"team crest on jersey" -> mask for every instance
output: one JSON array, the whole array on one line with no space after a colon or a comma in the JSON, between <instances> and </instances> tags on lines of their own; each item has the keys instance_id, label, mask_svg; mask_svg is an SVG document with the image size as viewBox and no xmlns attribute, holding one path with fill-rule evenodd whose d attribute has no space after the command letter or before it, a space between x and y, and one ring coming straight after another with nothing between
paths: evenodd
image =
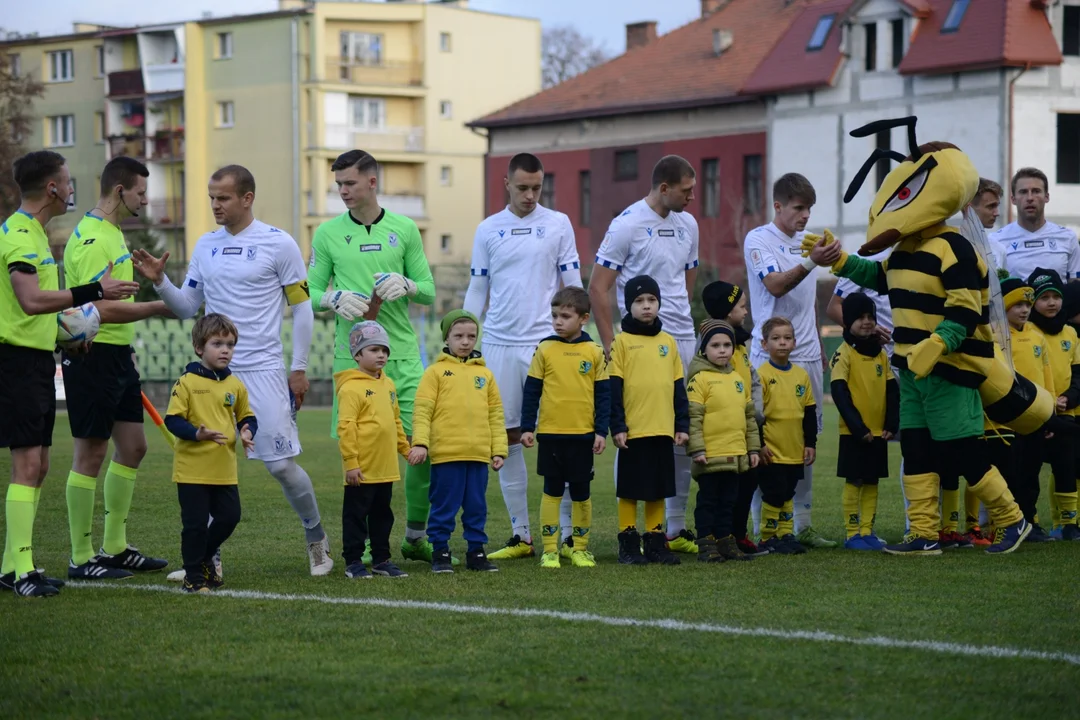
<instances>
[{"instance_id":1,"label":"team crest on jersey","mask_svg":"<svg viewBox=\"0 0 1080 720\"><path fill-rule=\"evenodd\" d=\"M389 233L388 240L390 247L398 247L398 238L396 233Z\"/></svg>"},{"instance_id":2,"label":"team crest on jersey","mask_svg":"<svg viewBox=\"0 0 1080 720\"><path fill-rule=\"evenodd\" d=\"M396 403L396 401L397 397L396 392L392 391L390 393L390 400L392 405Z\"/></svg>"},{"instance_id":3,"label":"team crest on jersey","mask_svg":"<svg viewBox=\"0 0 1080 720\"><path fill-rule=\"evenodd\" d=\"M737 392L741 394L744 390L744 384L740 381L737 380L735 383L735 387L737 391Z\"/></svg>"},{"instance_id":4,"label":"team crest on jersey","mask_svg":"<svg viewBox=\"0 0 1080 720\"><path fill-rule=\"evenodd\" d=\"M611 238L612 237L610 232L605 234L604 239L601 244L600 249L602 251L606 251L609 246L610 246Z\"/></svg>"},{"instance_id":5,"label":"team crest on jersey","mask_svg":"<svg viewBox=\"0 0 1080 720\"><path fill-rule=\"evenodd\" d=\"M878 364L875 364L875 370L877 377L882 377L883 375L883 367L880 363L876 363Z\"/></svg>"},{"instance_id":6,"label":"team crest on jersey","mask_svg":"<svg viewBox=\"0 0 1080 720\"><path fill-rule=\"evenodd\" d=\"M804 396L806 392L806 386L801 384L797 384L795 389L796 391L796 396L800 398Z\"/></svg>"},{"instance_id":7,"label":"team crest on jersey","mask_svg":"<svg viewBox=\"0 0 1080 720\"><path fill-rule=\"evenodd\" d=\"M678 237L680 241L684 240L685 234L685 229L681 227L677 229Z\"/></svg>"},{"instance_id":8,"label":"team crest on jersey","mask_svg":"<svg viewBox=\"0 0 1080 720\"><path fill-rule=\"evenodd\" d=\"M1040 358L1041 356L1041 347L1039 346L1034 346L1034 354L1036 358Z\"/></svg>"},{"instance_id":9,"label":"team crest on jersey","mask_svg":"<svg viewBox=\"0 0 1080 720\"><path fill-rule=\"evenodd\" d=\"M236 399L234 393L226 393L224 399L224 404L226 407L230 407L234 406Z\"/></svg>"},{"instance_id":10,"label":"team crest on jersey","mask_svg":"<svg viewBox=\"0 0 1080 720\"><path fill-rule=\"evenodd\" d=\"M662 357L667 357L670 351L669 346L665 345L658 345L659 355Z\"/></svg>"},{"instance_id":11,"label":"team crest on jersey","mask_svg":"<svg viewBox=\"0 0 1080 720\"><path fill-rule=\"evenodd\" d=\"M1056 240L1052 239L1050 240L1049 241L1049 246L1051 250L1056 250Z\"/></svg>"},{"instance_id":12,"label":"team crest on jersey","mask_svg":"<svg viewBox=\"0 0 1080 720\"><path fill-rule=\"evenodd\" d=\"M312 248L311 254L309 262L309 267L313 269L316 265L316 253L314 248Z\"/></svg>"},{"instance_id":13,"label":"team crest on jersey","mask_svg":"<svg viewBox=\"0 0 1080 720\"><path fill-rule=\"evenodd\" d=\"M485 389L486 383L486 378L478 376L474 378L474 387L479 390Z\"/></svg>"},{"instance_id":14,"label":"team crest on jersey","mask_svg":"<svg viewBox=\"0 0 1080 720\"><path fill-rule=\"evenodd\" d=\"M257 247L248 247L246 253L246 257L248 261L252 261L256 258L257 252Z\"/></svg>"},{"instance_id":15,"label":"team crest on jersey","mask_svg":"<svg viewBox=\"0 0 1080 720\"><path fill-rule=\"evenodd\" d=\"M539 239L544 239L545 235L546 235L546 231L545 227L537 227L536 232L536 237Z\"/></svg>"},{"instance_id":16,"label":"team crest on jersey","mask_svg":"<svg viewBox=\"0 0 1080 720\"><path fill-rule=\"evenodd\" d=\"M579 372L582 374L586 374L592 369L593 365L590 361L582 360L579 364Z\"/></svg>"},{"instance_id":17,"label":"team crest on jersey","mask_svg":"<svg viewBox=\"0 0 1080 720\"><path fill-rule=\"evenodd\" d=\"M1061 347L1063 352L1067 352L1071 351L1072 345L1071 341L1067 340L1061 340Z\"/></svg>"}]
</instances>

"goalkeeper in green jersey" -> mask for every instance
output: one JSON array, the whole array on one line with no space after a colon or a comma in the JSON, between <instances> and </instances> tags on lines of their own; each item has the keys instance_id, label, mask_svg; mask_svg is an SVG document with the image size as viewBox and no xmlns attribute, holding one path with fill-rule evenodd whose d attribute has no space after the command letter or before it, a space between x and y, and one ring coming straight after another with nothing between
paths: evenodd
<instances>
[{"instance_id":1,"label":"goalkeeper in green jersey","mask_svg":"<svg viewBox=\"0 0 1080 720\"><path fill-rule=\"evenodd\" d=\"M319 226L313 240L308 275L312 303L336 313L334 373L356 366L349 349L349 332L355 321L364 318L378 321L389 334L391 355L384 369L397 388L402 424L411 439L414 394L424 371L417 338L407 312L410 301L430 306L435 300L434 281L425 256L419 229L411 219L382 209L376 199L378 162L369 154L358 149L341 154L332 166L341 197L349 211ZM405 476L407 533L401 549L404 558L431 562L432 547L425 537L429 508L430 462L408 467ZM336 437L338 402L335 396L330 435ZM326 290L332 281L334 290Z\"/></svg>"}]
</instances>

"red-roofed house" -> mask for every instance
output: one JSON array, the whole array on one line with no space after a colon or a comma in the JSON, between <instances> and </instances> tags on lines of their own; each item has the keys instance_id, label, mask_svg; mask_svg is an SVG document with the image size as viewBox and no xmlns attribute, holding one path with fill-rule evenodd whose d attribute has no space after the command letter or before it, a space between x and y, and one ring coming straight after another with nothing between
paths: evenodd
<instances>
[{"instance_id":1,"label":"red-roofed house","mask_svg":"<svg viewBox=\"0 0 1080 720\"><path fill-rule=\"evenodd\" d=\"M917 114L919 141L949 140L970 154L981 174L1007 187L1010 175L1021 166L1039 166L1051 178L1048 219L1080 229L1080 0L827 0L801 9L772 50L742 87L744 95L769 98L768 180L790 171L802 172L816 185L818 201L810 225L832 227L849 247L863 241L868 207L878 184L870 180L850 204L841 202L848 183L876 146L908 152L903 128L862 139L851 138L847 132L872 120ZM880 181L890 167L883 162L871 179ZM1009 219L1005 200L1001 222Z\"/></svg>"}]
</instances>

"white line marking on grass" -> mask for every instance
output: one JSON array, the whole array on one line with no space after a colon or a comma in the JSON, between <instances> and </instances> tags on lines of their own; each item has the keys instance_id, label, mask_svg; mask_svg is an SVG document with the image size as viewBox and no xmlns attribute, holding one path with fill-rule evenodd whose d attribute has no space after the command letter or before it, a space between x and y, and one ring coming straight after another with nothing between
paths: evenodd
<instances>
[{"instance_id":1,"label":"white line marking on grass","mask_svg":"<svg viewBox=\"0 0 1080 720\"><path fill-rule=\"evenodd\" d=\"M769 638L897 649L921 650L940 654L996 658L1038 660L1067 663L1080 666L1080 655L1060 652L1050 652L1017 648L921 640L907 640L880 636L864 637L847 636L821 631L752 628L689 622L673 619L645 619L528 608L506 608L419 601L356 597L338 597L308 594L286 594L244 590L220 589L210 595L239 599L266 601L311 602L332 605L372 606L394 609L420 610L464 614L526 618L544 618L574 623L590 623L618 627L631 627L719 634L732 636ZM180 594L181 590L163 585L122 584L70 581L67 586L85 589L127 590Z\"/></svg>"}]
</instances>

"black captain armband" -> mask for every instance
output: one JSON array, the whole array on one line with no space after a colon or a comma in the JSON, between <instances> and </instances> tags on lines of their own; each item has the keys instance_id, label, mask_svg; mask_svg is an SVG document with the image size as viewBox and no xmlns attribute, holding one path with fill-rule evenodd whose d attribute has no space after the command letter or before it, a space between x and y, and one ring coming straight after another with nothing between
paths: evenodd
<instances>
[{"instance_id":1,"label":"black captain armband","mask_svg":"<svg viewBox=\"0 0 1080 720\"><path fill-rule=\"evenodd\" d=\"M36 267L30 263L22 262L14 262L8 265L8 269L9 273L14 272L21 272L29 274L36 274L37 272Z\"/></svg>"},{"instance_id":2,"label":"black captain armband","mask_svg":"<svg viewBox=\"0 0 1080 720\"><path fill-rule=\"evenodd\" d=\"M86 304L104 299L104 293L103 288L100 282L94 282L88 284L77 286L70 288L73 300L72 307L78 307Z\"/></svg>"}]
</instances>

